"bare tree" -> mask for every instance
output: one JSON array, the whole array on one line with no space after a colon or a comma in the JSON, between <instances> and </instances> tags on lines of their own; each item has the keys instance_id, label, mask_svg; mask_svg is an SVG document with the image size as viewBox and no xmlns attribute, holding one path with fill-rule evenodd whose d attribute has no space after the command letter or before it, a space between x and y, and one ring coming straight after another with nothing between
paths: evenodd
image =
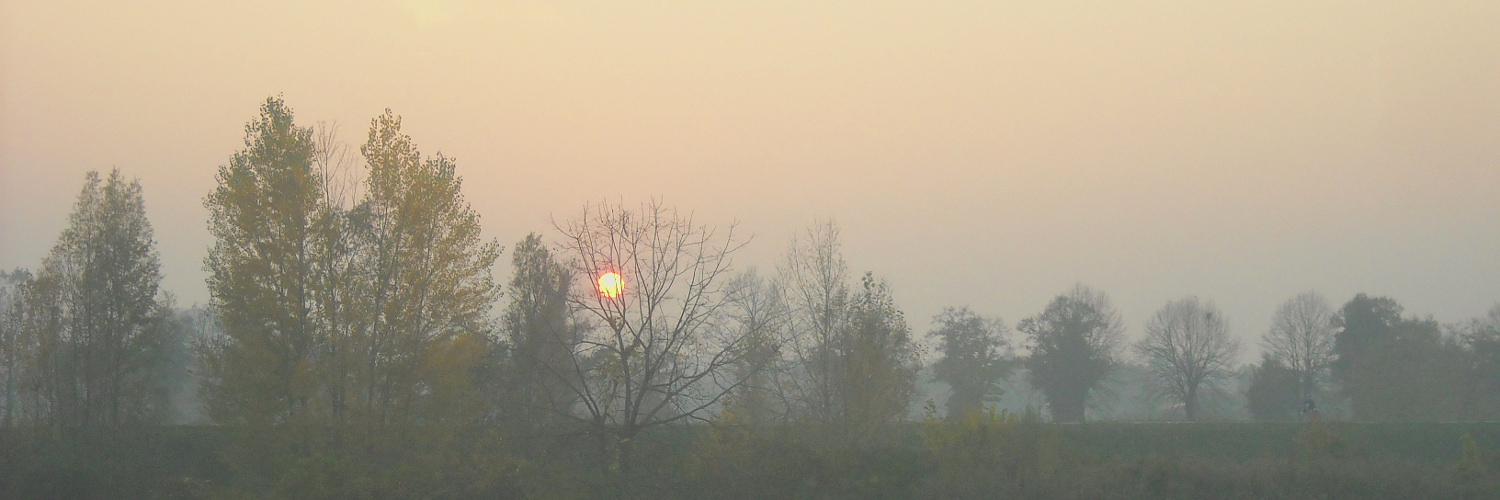
<instances>
[{"instance_id":1,"label":"bare tree","mask_svg":"<svg viewBox=\"0 0 1500 500\"><path fill-rule=\"evenodd\" d=\"M315 263L311 292L315 298L311 324L318 358L326 364L322 371L331 387L327 390L328 404L335 422L345 422L351 412L354 374L361 363L358 357L358 323L366 322L358 306L360 273L359 264L366 240L361 234L366 217L350 215L358 205L359 169L355 166L356 157L348 144L338 139L338 123L319 121L311 131L312 148L311 159L312 172L320 194L310 222L311 236L308 252Z\"/></svg>"},{"instance_id":2,"label":"bare tree","mask_svg":"<svg viewBox=\"0 0 1500 500\"><path fill-rule=\"evenodd\" d=\"M794 238L779 269L780 279L790 311L789 328L795 340L790 344L802 367L802 375L797 378L796 397L801 412L814 421L833 422L837 417L837 350L839 329L846 322L849 298L848 269L842 254L838 226L831 221L819 221L810 226L802 236Z\"/></svg>"},{"instance_id":3,"label":"bare tree","mask_svg":"<svg viewBox=\"0 0 1500 500\"><path fill-rule=\"evenodd\" d=\"M1298 402L1310 399L1320 390L1327 379L1334 357L1334 342L1335 328L1334 313L1325 298L1316 292L1306 292L1289 299L1278 307L1269 330L1262 338L1263 349L1284 362L1298 377Z\"/></svg>"},{"instance_id":4,"label":"bare tree","mask_svg":"<svg viewBox=\"0 0 1500 500\"><path fill-rule=\"evenodd\" d=\"M562 235L562 250L571 254L575 273L592 281L611 271L623 278L625 289L602 293L592 286L575 289L570 302L605 327L582 338L572 356L578 376L573 388L593 430L614 438L615 465L625 479L630 475L631 446L634 438L645 429L687 419L706 419L705 411L745 382L752 372L731 369L747 360L749 330L726 327L732 254L745 244L736 238L733 224L725 231L701 225L654 200L633 211L621 205L586 206L581 217L555 226Z\"/></svg>"},{"instance_id":5,"label":"bare tree","mask_svg":"<svg viewBox=\"0 0 1500 500\"><path fill-rule=\"evenodd\" d=\"M793 407L787 384L794 372L781 348L788 341L787 326L790 315L781 286L762 277L752 268L735 277L731 285L731 296L728 312L728 325L746 338L743 347L746 351L743 361L734 367L747 382L730 395L724 407L734 414L734 421L754 425L787 420Z\"/></svg>"},{"instance_id":6,"label":"bare tree","mask_svg":"<svg viewBox=\"0 0 1500 500\"><path fill-rule=\"evenodd\" d=\"M339 123L319 121L314 128L312 138L313 144L312 161L315 174L323 191L324 202L329 205L349 209L359 200L359 171L355 167L356 158L350 145L338 139Z\"/></svg>"},{"instance_id":7,"label":"bare tree","mask_svg":"<svg viewBox=\"0 0 1500 500\"><path fill-rule=\"evenodd\" d=\"M1146 337L1134 348L1146 361L1162 391L1182 404L1186 417L1190 420L1196 419L1204 391L1229 373L1239 349L1239 343L1229 336L1227 324L1223 316L1211 302L1202 302L1195 296L1167 303L1146 323Z\"/></svg>"}]
</instances>

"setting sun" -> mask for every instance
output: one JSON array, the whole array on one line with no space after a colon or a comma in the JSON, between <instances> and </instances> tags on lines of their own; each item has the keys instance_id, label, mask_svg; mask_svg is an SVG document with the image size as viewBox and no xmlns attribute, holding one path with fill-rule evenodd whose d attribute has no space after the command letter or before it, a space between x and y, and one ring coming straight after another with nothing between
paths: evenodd
<instances>
[{"instance_id":1,"label":"setting sun","mask_svg":"<svg viewBox=\"0 0 1500 500\"><path fill-rule=\"evenodd\" d=\"M612 272L607 272L599 277L597 282L599 291L605 298L616 298L623 292L624 286L624 280L619 274Z\"/></svg>"}]
</instances>

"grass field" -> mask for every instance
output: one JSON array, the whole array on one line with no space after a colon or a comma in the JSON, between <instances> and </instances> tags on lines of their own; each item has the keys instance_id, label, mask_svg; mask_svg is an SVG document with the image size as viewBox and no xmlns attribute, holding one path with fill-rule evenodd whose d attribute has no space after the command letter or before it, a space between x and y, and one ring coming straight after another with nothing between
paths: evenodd
<instances>
[{"instance_id":1,"label":"grass field","mask_svg":"<svg viewBox=\"0 0 1500 500\"><path fill-rule=\"evenodd\" d=\"M639 443L638 479L623 481L607 468L555 460L513 460L517 471L503 474L512 483L483 494L434 494L438 497L493 497L495 491L549 498L649 497L656 498L961 498L1004 496L1043 498L1409 498L1500 498L1500 423L1327 423L1315 428L1295 423L1095 423L1064 425L1000 419L963 423L933 422L901 424L878 442L860 447L820 448L806 428L711 430L704 425L662 429ZM110 436L83 436L11 430L0 432L0 498L195 498L349 496L327 492L318 495L276 482L277 474L303 474L307 464L365 461L362 457L287 459L283 471L237 471L227 459L235 434L221 427L142 427ZM437 484L469 480L452 472L427 478ZM426 461L431 457L413 456L401 460ZM586 444L574 451L590 454ZM1466 458L1464 440L1472 442Z\"/></svg>"}]
</instances>

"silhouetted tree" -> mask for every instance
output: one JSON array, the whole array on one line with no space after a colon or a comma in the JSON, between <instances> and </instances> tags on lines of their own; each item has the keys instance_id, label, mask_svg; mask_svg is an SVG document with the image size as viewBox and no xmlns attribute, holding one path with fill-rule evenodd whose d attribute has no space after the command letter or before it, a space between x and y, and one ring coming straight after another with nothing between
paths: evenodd
<instances>
[{"instance_id":1,"label":"silhouetted tree","mask_svg":"<svg viewBox=\"0 0 1500 500\"><path fill-rule=\"evenodd\" d=\"M1145 325L1146 337L1134 347L1151 369L1157 386L1163 393L1182 404L1186 419L1196 419L1204 391L1228 374L1239 349L1239 343L1229 336L1227 323L1222 313L1210 302L1202 302L1195 296L1167 303Z\"/></svg>"},{"instance_id":2,"label":"silhouetted tree","mask_svg":"<svg viewBox=\"0 0 1500 500\"><path fill-rule=\"evenodd\" d=\"M1392 337L1392 332L1401 321L1402 307L1393 299L1386 297L1372 297L1361 292L1343 306L1334 320L1336 328L1334 350L1337 356L1332 364L1332 371L1335 378L1342 382L1347 379L1352 366L1374 346L1378 346Z\"/></svg>"},{"instance_id":3,"label":"silhouetted tree","mask_svg":"<svg viewBox=\"0 0 1500 500\"><path fill-rule=\"evenodd\" d=\"M790 312L789 327L792 340L789 344L802 368L794 380L797 411L812 422L831 424L838 418L838 370L839 330L847 319L849 295L849 272L842 253L839 227L831 221L813 223L802 235L794 238L778 270Z\"/></svg>"},{"instance_id":4,"label":"silhouetted tree","mask_svg":"<svg viewBox=\"0 0 1500 500\"><path fill-rule=\"evenodd\" d=\"M1463 348L1457 338L1445 338L1436 320L1401 317L1401 305L1386 297L1372 298L1361 293L1343 307L1336 324L1341 328L1336 335L1335 349L1339 357L1334 364L1334 373L1349 399L1355 414L1359 419L1408 421L1455 418L1460 407L1464 364Z\"/></svg>"},{"instance_id":5,"label":"silhouetted tree","mask_svg":"<svg viewBox=\"0 0 1500 500\"><path fill-rule=\"evenodd\" d=\"M1246 392L1248 409L1255 420L1264 421L1289 420L1295 418L1303 400L1299 398L1299 374L1270 353L1263 353L1262 360L1259 366L1255 367L1250 385Z\"/></svg>"},{"instance_id":6,"label":"silhouetted tree","mask_svg":"<svg viewBox=\"0 0 1500 500\"><path fill-rule=\"evenodd\" d=\"M766 281L753 268L735 277L730 286L730 300L727 305L726 326L745 338L745 356L733 368L746 382L727 397L726 411L732 412L735 422L753 425L759 425L788 420L792 407L787 385L793 372L783 354L783 347L787 342L787 328L789 314L782 288L776 283Z\"/></svg>"},{"instance_id":7,"label":"silhouetted tree","mask_svg":"<svg viewBox=\"0 0 1500 500\"><path fill-rule=\"evenodd\" d=\"M951 391L946 410L949 418L961 418L968 413L982 410L984 403L997 401L1003 393L1001 384L1014 369L1014 361L1006 358L1009 345L1008 330L1000 320L981 317L967 308L956 309L949 307L933 318L937 326L928 336L938 338L938 349L944 356L933 364L934 379L950 384Z\"/></svg>"},{"instance_id":8,"label":"silhouetted tree","mask_svg":"<svg viewBox=\"0 0 1500 500\"><path fill-rule=\"evenodd\" d=\"M1307 292L1293 297L1278 307L1269 330L1262 338L1263 348L1296 372L1299 381L1298 400L1310 399L1320 392L1324 381L1329 376L1328 371L1334 360L1334 315L1326 300L1315 292Z\"/></svg>"},{"instance_id":9,"label":"silhouetted tree","mask_svg":"<svg viewBox=\"0 0 1500 500\"><path fill-rule=\"evenodd\" d=\"M502 318L509 343L509 362L503 382L507 386L501 389L511 395L502 401L502 409L515 421L518 438L532 437L563 421L568 421L577 398L574 388L579 382L571 357L586 327L574 319L568 300L573 274L557 260L538 234L532 233L517 244L512 253L513 273L507 295L509 299Z\"/></svg>"},{"instance_id":10,"label":"silhouetted tree","mask_svg":"<svg viewBox=\"0 0 1500 500\"><path fill-rule=\"evenodd\" d=\"M1108 376L1115 363L1124 329L1119 313L1110 305L1106 295L1079 284L1067 293L1057 296L1040 314L1024 319L1016 328L1027 335L1027 345L1031 352L1025 363L1032 384L1040 389L1047 399L1053 418L1063 422L1080 422L1084 420L1088 393Z\"/></svg>"},{"instance_id":11,"label":"silhouetted tree","mask_svg":"<svg viewBox=\"0 0 1500 500\"><path fill-rule=\"evenodd\" d=\"M747 381L751 374L732 369L747 359L750 331L724 327L726 309L732 297L729 289L732 255L743 246L732 226L725 232L702 226L655 201L633 210L620 206L586 206L581 216L556 227L563 237L562 248L572 257L575 274L593 280L608 272L618 273L624 280L624 291L611 298L591 286L573 291L573 306L605 326L584 336L571 358L582 382L574 388L584 415L581 420L598 432L613 438L615 465L627 482L630 476L634 439L646 429L688 419L707 419L705 411Z\"/></svg>"}]
</instances>

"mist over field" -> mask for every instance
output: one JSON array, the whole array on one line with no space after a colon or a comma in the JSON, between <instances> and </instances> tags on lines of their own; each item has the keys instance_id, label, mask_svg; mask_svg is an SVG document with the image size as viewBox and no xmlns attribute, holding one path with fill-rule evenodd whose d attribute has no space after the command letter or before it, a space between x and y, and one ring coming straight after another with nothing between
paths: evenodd
<instances>
[{"instance_id":1,"label":"mist over field","mask_svg":"<svg viewBox=\"0 0 1500 500\"><path fill-rule=\"evenodd\" d=\"M1457 496L1493 490L1500 468L1500 134L1500 4L1479 2L1181 4L1177 2L732 3L415 0L245 3L0 1L0 466L0 497L525 497L697 497L727 484L752 497L1158 497Z\"/></svg>"}]
</instances>

